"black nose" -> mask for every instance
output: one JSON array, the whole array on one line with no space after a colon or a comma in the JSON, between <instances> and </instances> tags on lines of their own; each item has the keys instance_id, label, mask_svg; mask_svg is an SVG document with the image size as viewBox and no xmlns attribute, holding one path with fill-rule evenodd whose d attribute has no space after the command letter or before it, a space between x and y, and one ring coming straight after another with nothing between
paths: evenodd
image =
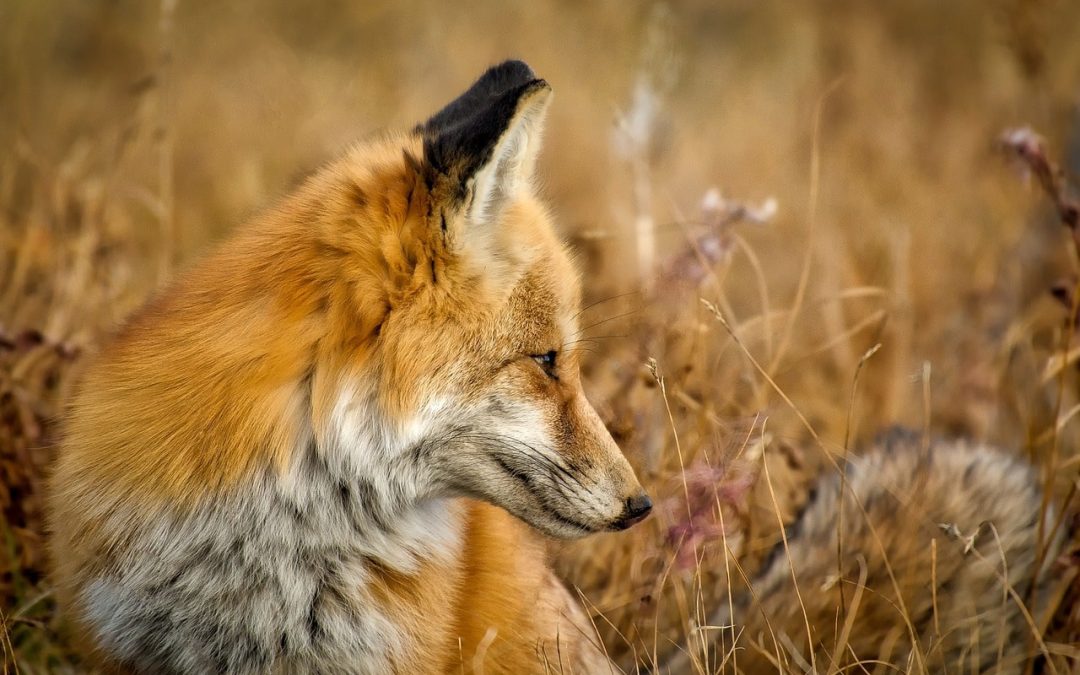
<instances>
[{"instance_id":1,"label":"black nose","mask_svg":"<svg viewBox=\"0 0 1080 675\"><path fill-rule=\"evenodd\" d=\"M625 503L625 508L623 517L616 524L616 529L625 529L645 519L651 511L653 505L649 496L646 493L642 492L627 499Z\"/></svg>"}]
</instances>

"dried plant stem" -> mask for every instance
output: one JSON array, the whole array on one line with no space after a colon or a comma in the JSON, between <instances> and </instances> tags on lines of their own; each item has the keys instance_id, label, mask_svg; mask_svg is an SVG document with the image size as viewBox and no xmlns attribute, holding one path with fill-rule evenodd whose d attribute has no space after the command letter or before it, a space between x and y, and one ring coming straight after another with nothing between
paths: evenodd
<instances>
[{"instance_id":1,"label":"dried plant stem","mask_svg":"<svg viewBox=\"0 0 1080 675\"><path fill-rule=\"evenodd\" d=\"M642 157L638 157L631 163L633 176L635 211L635 227L639 276L643 289L648 293L652 288L655 265L655 253L656 247L655 224L652 212L652 189L650 171L647 161Z\"/></svg>"},{"instance_id":2,"label":"dried plant stem","mask_svg":"<svg viewBox=\"0 0 1080 675\"><path fill-rule=\"evenodd\" d=\"M173 54L173 30L175 10L179 0L160 0L159 30L160 47L158 69L159 85L157 106L158 118L157 132L158 146L158 184L161 213L161 249L159 255L158 282L160 283L169 276L177 246L177 234L175 220L174 187L174 138L171 81Z\"/></svg>"},{"instance_id":3,"label":"dried plant stem","mask_svg":"<svg viewBox=\"0 0 1080 675\"><path fill-rule=\"evenodd\" d=\"M589 620L593 630L591 635L583 633L583 637L598 646L609 659L608 667L609 675L615 675L613 662L611 662L606 645L598 637L600 633L594 617L594 611L588 611ZM583 607L587 608L591 606L595 609L595 605L590 602L580 588L574 586L574 590ZM604 614L600 613L601 617ZM579 632L582 629L578 628Z\"/></svg>"},{"instance_id":4,"label":"dried plant stem","mask_svg":"<svg viewBox=\"0 0 1080 675\"><path fill-rule=\"evenodd\" d=\"M838 502L837 529L837 578L840 583L843 579L843 544L844 494L848 488L847 482L848 456L854 422L854 412L860 375L867 361L882 348L882 343L877 343L863 354L856 367L852 382L852 387L848 410L843 448L844 453L841 464L839 492L837 496ZM846 615L845 595L842 582L838 586L840 598L840 609L841 615Z\"/></svg>"},{"instance_id":5,"label":"dried plant stem","mask_svg":"<svg viewBox=\"0 0 1080 675\"><path fill-rule=\"evenodd\" d=\"M814 109L810 175L809 201L807 220L807 237L803 262L792 310L785 325L779 345L767 369L768 373L775 373L789 346L807 291L812 264L817 220L817 211L820 189L820 149L821 121L825 104L828 99L839 87L845 78L841 77L832 81L818 99Z\"/></svg>"},{"instance_id":6,"label":"dried plant stem","mask_svg":"<svg viewBox=\"0 0 1080 675\"><path fill-rule=\"evenodd\" d=\"M1005 131L1000 140L1001 146L1025 167L1036 179L1044 192L1054 205L1062 224L1068 229L1072 243L1073 265L1080 266L1080 202L1071 195L1064 170L1049 158L1043 138L1028 127ZM1080 313L1080 280L1077 280L1068 294L1067 303L1069 312L1060 349L1061 366L1057 371L1050 455L1044 466L1044 486L1037 528L1038 549L1033 569L1034 581L1038 579L1054 536L1065 514L1065 509L1058 515L1047 537L1046 522L1055 480L1061 463L1060 452L1061 420L1066 390L1066 372L1070 359ZM1027 602L1034 602L1036 584L1032 583L1028 593Z\"/></svg>"},{"instance_id":7,"label":"dried plant stem","mask_svg":"<svg viewBox=\"0 0 1080 675\"><path fill-rule=\"evenodd\" d=\"M1053 490L1053 482L1056 476L1060 462L1060 440L1061 436L1057 420L1061 417L1064 404L1066 383L1066 368L1062 367L1058 373L1053 415L1054 423L1052 428L1051 449L1048 465L1044 467L1046 472L1037 527L1037 549L1033 573L1033 582L1028 592L1026 602L1033 603L1036 598L1035 590L1038 578L1053 540L1053 536L1065 515L1065 509L1056 517L1048 538L1045 528ZM1080 281L1078 281L1073 291L1071 299L1070 320L1066 322L1065 334L1061 347L1063 363L1067 363L1069 348L1073 341L1076 328L1075 318L1080 311ZM1073 251L1075 260L1080 261L1080 243Z\"/></svg>"},{"instance_id":8,"label":"dried plant stem","mask_svg":"<svg viewBox=\"0 0 1080 675\"><path fill-rule=\"evenodd\" d=\"M3 668L2 675L8 675L8 671L9 657L15 675L19 675L20 672L14 648L10 638L9 629L9 621L0 607L0 648L0 657L2 657Z\"/></svg>"},{"instance_id":9,"label":"dried plant stem","mask_svg":"<svg viewBox=\"0 0 1080 675\"><path fill-rule=\"evenodd\" d=\"M932 410L931 405L931 389L932 367L931 363L927 360L922 363L921 371L923 427L922 434L922 450L924 454L929 453Z\"/></svg>"},{"instance_id":10,"label":"dried plant stem","mask_svg":"<svg viewBox=\"0 0 1080 675\"><path fill-rule=\"evenodd\" d=\"M693 521L693 511L686 476L686 470L684 458L677 428L668 397L665 380L659 372L658 365L654 359L650 359L649 364L650 370L660 390L672 432L679 461L680 474L689 520Z\"/></svg>"},{"instance_id":11,"label":"dried plant stem","mask_svg":"<svg viewBox=\"0 0 1080 675\"><path fill-rule=\"evenodd\" d=\"M807 642L810 659L810 672L817 672L814 643L814 635L811 628L805 604L803 600L793 560L791 556L786 532L768 467L767 459L763 452L761 459L767 486L779 527L785 554L787 558L796 595L804 621L807 635Z\"/></svg>"},{"instance_id":12,"label":"dried plant stem","mask_svg":"<svg viewBox=\"0 0 1080 675\"><path fill-rule=\"evenodd\" d=\"M736 648L737 642L737 636L735 626L736 615L731 582L731 573L730 560L733 556L727 537L727 530L722 506L717 498L717 506L721 528L720 527L724 555L725 587L729 616L728 626L722 626L721 631L726 629L730 630L731 640L730 656L734 670L738 673L737 652ZM725 656L725 663L728 658Z\"/></svg>"},{"instance_id":13,"label":"dried plant stem","mask_svg":"<svg viewBox=\"0 0 1080 675\"><path fill-rule=\"evenodd\" d=\"M868 570L865 558L861 554L856 557L859 567L859 578L852 598L850 610L841 610L844 615L844 622L835 646L833 650L834 655L842 655L846 649L850 649L849 641L863 593L866 588L866 583L868 576ZM841 589L845 581L840 578L839 582ZM856 660L858 664L858 657L853 654Z\"/></svg>"},{"instance_id":14,"label":"dried plant stem","mask_svg":"<svg viewBox=\"0 0 1080 675\"><path fill-rule=\"evenodd\" d=\"M937 537L931 539L931 594L934 631L935 637L940 638L941 634L941 629L939 619L939 613L937 597L937 549Z\"/></svg>"}]
</instances>

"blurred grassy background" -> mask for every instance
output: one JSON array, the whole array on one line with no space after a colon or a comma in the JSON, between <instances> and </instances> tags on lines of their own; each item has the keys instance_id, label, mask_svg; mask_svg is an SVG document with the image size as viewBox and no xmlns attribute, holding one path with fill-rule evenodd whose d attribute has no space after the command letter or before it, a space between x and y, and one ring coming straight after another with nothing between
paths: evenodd
<instances>
[{"instance_id":1,"label":"blurred grassy background","mask_svg":"<svg viewBox=\"0 0 1080 675\"><path fill-rule=\"evenodd\" d=\"M738 226L723 239L725 250L698 287L623 296L589 310L597 339L614 335L587 364L594 396L623 445L661 498L679 493L674 427L687 462L718 461L752 437L790 450L766 454L789 518L821 461L797 419L696 299L717 303L739 335L832 451L896 423L1004 443L1046 467L1047 484L1061 499L1077 476L1076 424L1053 425L1059 389L1042 372L1063 339L1062 310L1046 293L1053 281L1076 273L1075 260L1049 207L1002 162L994 141L1007 126L1031 124L1080 170L1080 3L1063 0L910 0L892 2L748 0L485 2L249 2L4 0L0 5L0 408L0 490L10 571L0 570L0 605L22 672L65 669L69 656L55 635L40 549L40 480L62 401L84 355L163 279L357 137L422 120L468 85L486 66L512 56L525 59L556 91L541 170L545 194L580 254L589 302L637 290L642 281L634 222L652 220L658 262L676 255L710 212L700 205L709 188L754 205L774 196L780 208L769 224ZM650 649L667 650L686 627L688 587L709 598L709 569L665 570L672 518L661 513L633 534L560 550L560 567L590 600L615 656L628 667ZM775 542L775 518L755 500L744 515L751 524L742 553L750 560ZM1065 644L1080 635L1077 589L1066 595L1048 638ZM673 410L670 424L651 375L641 364L655 357ZM618 122L645 121L642 141L629 155ZM865 350L883 344L863 369L855 405L850 407L853 376ZM1070 410L1079 390L1069 373L1060 410Z\"/></svg>"}]
</instances>

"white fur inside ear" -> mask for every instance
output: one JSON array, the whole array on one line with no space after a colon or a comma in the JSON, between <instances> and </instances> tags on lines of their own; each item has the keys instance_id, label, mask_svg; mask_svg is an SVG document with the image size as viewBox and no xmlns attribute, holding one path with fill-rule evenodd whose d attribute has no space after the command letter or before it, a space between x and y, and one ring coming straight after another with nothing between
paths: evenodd
<instances>
[{"instance_id":1,"label":"white fur inside ear","mask_svg":"<svg viewBox=\"0 0 1080 675\"><path fill-rule=\"evenodd\" d=\"M543 123L552 91L544 87L524 97L515 116L496 145L488 162L477 171L473 180L472 198L468 214L468 221L475 226L491 222L508 202L523 191L529 189L535 164L542 142Z\"/></svg>"}]
</instances>

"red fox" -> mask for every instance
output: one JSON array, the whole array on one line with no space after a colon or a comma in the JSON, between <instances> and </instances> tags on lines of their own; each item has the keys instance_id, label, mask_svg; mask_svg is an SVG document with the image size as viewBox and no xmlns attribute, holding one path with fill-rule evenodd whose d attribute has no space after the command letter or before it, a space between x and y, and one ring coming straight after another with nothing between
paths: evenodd
<instances>
[{"instance_id":1,"label":"red fox","mask_svg":"<svg viewBox=\"0 0 1080 675\"><path fill-rule=\"evenodd\" d=\"M564 539L629 527L649 514L652 503L583 392L574 348L580 288L569 258L530 183L551 87L522 62L510 61L490 69L460 97L415 129L368 139L317 172L274 208L248 224L135 313L90 366L73 401L49 492L51 547L60 601L81 639L107 668L120 672L235 673L608 672L609 663L583 612L545 563L542 534Z\"/></svg>"}]
</instances>

